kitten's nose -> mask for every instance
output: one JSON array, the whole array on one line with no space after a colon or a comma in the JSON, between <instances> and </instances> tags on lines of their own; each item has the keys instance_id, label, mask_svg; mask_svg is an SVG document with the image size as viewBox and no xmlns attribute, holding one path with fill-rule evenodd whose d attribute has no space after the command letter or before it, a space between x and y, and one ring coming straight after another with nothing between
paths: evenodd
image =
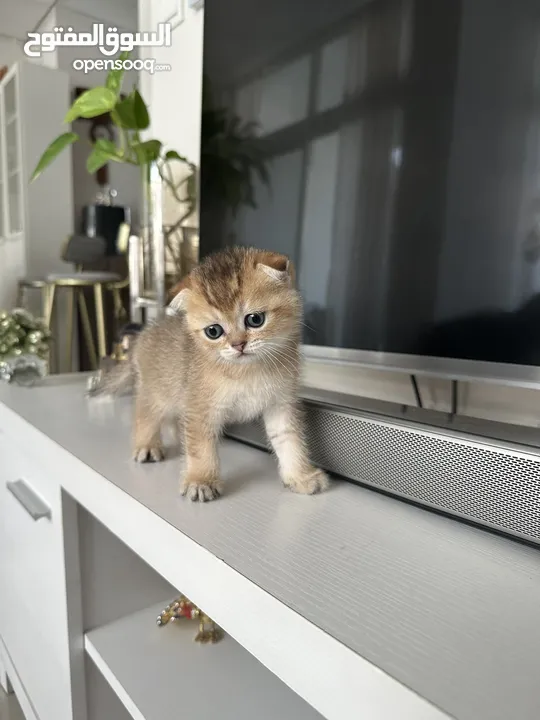
<instances>
[{"instance_id":1,"label":"kitten's nose","mask_svg":"<svg viewBox=\"0 0 540 720\"><path fill-rule=\"evenodd\" d=\"M247 343L244 341L245 342L235 343L230 345L236 350L242 354Z\"/></svg>"}]
</instances>

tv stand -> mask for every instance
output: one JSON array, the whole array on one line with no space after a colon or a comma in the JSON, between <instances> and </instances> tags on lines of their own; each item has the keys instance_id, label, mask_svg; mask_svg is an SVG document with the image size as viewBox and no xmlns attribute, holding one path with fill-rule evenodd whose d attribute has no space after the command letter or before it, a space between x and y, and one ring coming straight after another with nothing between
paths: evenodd
<instances>
[{"instance_id":1,"label":"tv stand","mask_svg":"<svg viewBox=\"0 0 540 720\"><path fill-rule=\"evenodd\" d=\"M537 720L540 696L536 667L540 637L540 552L535 548L496 536L350 483L336 481L328 492L316 497L297 496L281 487L272 455L228 439L220 450L226 492L220 500L202 505L189 503L177 493L181 459L172 447L165 463L138 466L129 459L130 399L86 399L84 376L49 378L38 388L0 385L0 584L0 665L17 695L27 720L160 720L182 714L194 719L251 718L409 720L508 720ZM210 647L193 643L191 626L156 627L156 615L179 592L186 594L225 630L225 640ZM5 484L23 480L32 497L49 508L51 516L33 520L32 504L13 494Z\"/></svg>"}]
</instances>

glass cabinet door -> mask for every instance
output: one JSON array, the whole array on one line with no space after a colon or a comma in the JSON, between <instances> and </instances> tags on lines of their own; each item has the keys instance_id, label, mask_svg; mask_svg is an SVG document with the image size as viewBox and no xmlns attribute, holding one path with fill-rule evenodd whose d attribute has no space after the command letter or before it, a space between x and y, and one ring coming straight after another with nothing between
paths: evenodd
<instances>
[{"instance_id":1,"label":"glass cabinet door","mask_svg":"<svg viewBox=\"0 0 540 720\"><path fill-rule=\"evenodd\" d=\"M3 99L2 120L4 143L4 197L7 202L7 206L4 210L4 221L7 237L22 232L22 171L21 162L19 102L16 71L12 71L11 78L9 75L4 81L3 92L1 96Z\"/></svg>"}]
</instances>

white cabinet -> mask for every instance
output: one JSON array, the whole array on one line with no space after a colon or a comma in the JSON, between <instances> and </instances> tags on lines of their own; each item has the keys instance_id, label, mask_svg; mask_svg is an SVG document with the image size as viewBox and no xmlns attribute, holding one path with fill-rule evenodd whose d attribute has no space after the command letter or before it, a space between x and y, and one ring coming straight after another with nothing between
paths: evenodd
<instances>
[{"instance_id":1,"label":"white cabinet","mask_svg":"<svg viewBox=\"0 0 540 720\"><path fill-rule=\"evenodd\" d=\"M60 486L52 482L43 466L33 466L25 453L20 452L5 436L0 436L0 456L2 460L0 472L0 566L2 570L2 589L0 593L0 637L17 672L17 679L34 714L40 720L68 720L72 719L71 686L68 646L67 613L63 551Z\"/></svg>"},{"instance_id":2,"label":"white cabinet","mask_svg":"<svg viewBox=\"0 0 540 720\"><path fill-rule=\"evenodd\" d=\"M73 230L72 150L65 151L43 177L30 185L30 178L37 161L48 144L65 129L63 118L70 103L69 75L60 71L23 61L13 65L0 83L0 307L11 309L15 301L17 277L43 275L60 269L62 265L60 254L65 237Z\"/></svg>"},{"instance_id":3,"label":"white cabinet","mask_svg":"<svg viewBox=\"0 0 540 720\"><path fill-rule=\"evenodd\" d=\"M86 398L86 378L56 376L31 389L0 382L0 681L3 663L28 720L164 720L188 717L192 720L321 720L450 720L538 720L540 704L537 661L540 638L540 554L537 550L348 483L336 482L330 492L309 499L289 493L280 485L275 460L270 454L226 439L219 449L226 491L222 500L200 507L179 498L176 447L163 464L140 466L129 460L130 398ZM189 596L225 630L225 640L210 648L193 643L195 627L179 623L157 629L156 615L179 591ZM23 479L30 494L16 497L5 483ZM43 505L51 517L33 518Z\"/></svg>"}]
</instances>

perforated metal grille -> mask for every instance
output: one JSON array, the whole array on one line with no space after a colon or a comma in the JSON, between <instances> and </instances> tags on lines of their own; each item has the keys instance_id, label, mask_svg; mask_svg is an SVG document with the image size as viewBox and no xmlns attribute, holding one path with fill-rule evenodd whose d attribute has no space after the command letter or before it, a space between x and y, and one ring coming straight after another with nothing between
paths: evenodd
<instances>
[{"instance_id":1,"label":"perforated metal grille","mask_svg":"<svg viewBox=\"0 0 540 720\"><path fill-rule=\"evenodd\" d=\"M329 471L441 509L499 529L540 542L540 456L487 448L473 439L444 437L413 427L399 426L307 404L307 418L308 440L313 460ZM233 436L266 446L262 427L253 425L243 430L236 428Z\"/></svg>"}]
</instances>

